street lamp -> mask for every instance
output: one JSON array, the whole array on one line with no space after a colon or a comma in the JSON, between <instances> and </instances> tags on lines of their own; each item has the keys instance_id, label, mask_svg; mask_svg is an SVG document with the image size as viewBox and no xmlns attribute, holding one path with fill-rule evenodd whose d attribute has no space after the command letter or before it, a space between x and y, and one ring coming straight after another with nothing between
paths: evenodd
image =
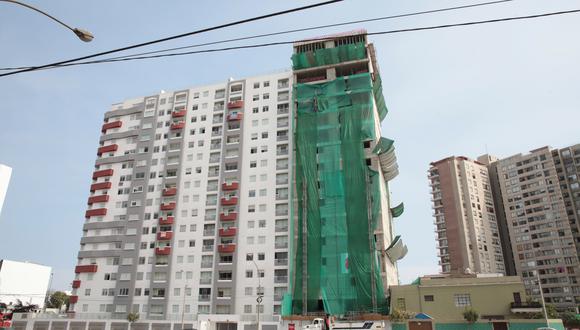
<instances>
[{"instance_id":1,"label":"street lamp","mask_svg":"<svg viewBox=\"0 0 580 330\"><path fill-rule=\"evenodd\" d=\"M253 259L252 257L252 262L256 268L258 280L258 284L257 296L256 300L258 304L257 307L257 330L260 330L260 312L261 304L263 299L263 295L261 292L262 287L261 285L260 270L257 264Z\"/></svg>"},{"instance_id":2,"label":"street lamp","mask_svg":"<svg viewBox=\"0 0 580 330\"><path fill-rule=\"evenodd\" d=\"M94 36L88 31L81 29L77 28L73 28L45 12L30 5L14 0L0 0L3 2L7 2L17 4L26 7L42 14L62 25L73 32L81 40L85 42L89 42L93 40Z\"/></svg>"}]
</instances>

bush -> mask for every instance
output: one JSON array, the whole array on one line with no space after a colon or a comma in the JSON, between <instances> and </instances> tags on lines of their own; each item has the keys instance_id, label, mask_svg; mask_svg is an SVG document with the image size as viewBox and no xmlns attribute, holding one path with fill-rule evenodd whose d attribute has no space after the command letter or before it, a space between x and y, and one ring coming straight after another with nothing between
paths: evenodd
<instances>
[{"instance_id":1,"label":"bush","mask_svg":"<svg viewBox=\"0 0 580 330\"><path fill-rule=\"evenodd\" d=\"M136 322L139 318L139 314L137 313L128 313L127 318L127 320L131 323Z\"/></svg>"},{"instance_id":2,"label":"bush","mask_svg":"<svg viewBox=\"0 0 580 330\"><path fill-rule=\"evenodd\" d=\"M463 313L463 316L465 320L469 323L476 323L479 318L479 313L475 310L472 308L466 308Z\"/></svg>"},{"instance_id":3,"label":"bush","mask_svg":"<svg viewBox=\"0 0 580 330\"><path fill-rule=\"evenodd\" d=\"M415 314L411 312L406 311L397 309L393 309L390 314L390 320L394 322L401 322L412 318Z\"/></svg>"}]
</instances>

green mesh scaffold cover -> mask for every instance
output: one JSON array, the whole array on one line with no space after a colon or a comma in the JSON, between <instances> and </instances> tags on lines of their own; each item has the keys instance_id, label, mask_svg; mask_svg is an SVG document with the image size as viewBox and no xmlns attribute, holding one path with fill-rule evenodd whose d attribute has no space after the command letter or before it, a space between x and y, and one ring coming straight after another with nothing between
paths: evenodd
<instances>
[{"instance_id":1,"label":"green mesh scaffold cover","mask_svg":"<svg viewBox=\"0 0 580 330\"><path fill-rule=\"evenodd\" d=\"M349 61L358 60L366 58L366 46L362 43L349 44L331 48L325 48L307 52L299 53L292 54L293 69L296 70L339 63Z\"/></svg>"},{"instance_id":2,"label":"green mesh scaffold cover","mask_svg":"<svg viewBox=\"0 0 580 330\"><path fill-rule=\"evenodd\" d=\"M322 298L325 312L335 316L352 312L387 312L388 307L385 301L373 232L379 219L380 205L379 174L366 166L363 141L376 139L373 115L373 92L371 78L368 73L339 78L331 82L319 84L296 84L293 91L297 101L295 137L296 155L296 196L298 201L296 230L298 237L295 247L293 292L291 313L302 314L305 302L307 312L319 311L318 300ZM285 305L284 312L290 312L289 308Z\"/></svg>"}]
</instances>

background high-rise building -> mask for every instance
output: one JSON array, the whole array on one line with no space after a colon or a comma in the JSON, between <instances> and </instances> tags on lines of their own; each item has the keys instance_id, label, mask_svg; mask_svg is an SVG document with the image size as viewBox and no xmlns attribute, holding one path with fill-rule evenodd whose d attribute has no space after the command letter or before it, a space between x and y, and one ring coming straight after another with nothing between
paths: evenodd
<instances>
[{"instance_id":1,"label":"background high-rise building","mask_svg":"<svg viewBox=\"0 0 580 330\"><path fill-rule=\"evenodd\" d=\"M574 242L574 237L567 211L557 169L553 152L547 147L542 147L524 155L520 154L496 161L497 173L513 255L516 272L521 276L531 296L539 298L539 288L537 282L537 272L539 274L546 303L551 303L560 308L575 307L580 303L580 270L578 256Z\"/></svg>"},{"instance_id":2,"label":"background high-rise building","mask_svg":"<svg viewBox=\"0 0 580 330\"><path fill-rule=\"evenodd\" d=\"M580 167L580 144L569 147L551 150L548 146L533 150L528 154L518 154L502 159L487 155L479 156L477 163L462 157L451 157L431 164L430 174L439 244L443 272L454 269L445 267L447 263L454 259L453 253L464 254L471 250L464 242L463 236L456 234L457 228L455 218L465 206L474 205L465 201L467 197L460 198L468 188L457 188L458 186L469 187L469 185L487 187L485 196L494 200L494 207L486 208L489 214L497 218L497 227L494 231L499 232L506 275L520 275L530 296L536 299L540 298L538 275L540 279L546 303L553 304L561 310L577 307L580 303L580 283L578 217L580 206L580 184L577 177ZM463 163L469 163L472 169L489 177L482 182L476 183L477 176L465 172ZM445 196L456 196L445 200ZM452 224L453 232L448 229ZM444 194L451 190L453 194Z\"/></svg>"},{"instance_id":3,"label":"background high-rise building","mask_svg":"<svg viewBox=\"0 0 580 330\"><path fill-rule=\"evenodd\" d=\"M4 259L0 261L0 302L7 304L16 304L19 300L23 305L34 304L43 309L49 287L51 278L51 267L28 262L13 261Z\"/></svg>"},{"instance_id":4,"label":"background high-rise building","mask_svg":"<svg viewBox=\"0 0 580 330\"><path fill-rule=\"evenodd\" d=\"M432 198L436 229L438 254L442 273L464 273L468 272L483 273L505 273L502 250L495 210L487 168L483 164L465 157L450 157L432 163L429 172L429 178L432 191Z\"/></svg>"},{"instance_id":5,"label":"background high-rise building","mask_svg":"<svg viewBox=\"0 0 580 330\"><path fill-rule=\"evenodd\" d=\"M8 187L11 176L12 170L12 168L2 164L0 164L0 215L2 210Z\"/></svg>"}]
</instances>

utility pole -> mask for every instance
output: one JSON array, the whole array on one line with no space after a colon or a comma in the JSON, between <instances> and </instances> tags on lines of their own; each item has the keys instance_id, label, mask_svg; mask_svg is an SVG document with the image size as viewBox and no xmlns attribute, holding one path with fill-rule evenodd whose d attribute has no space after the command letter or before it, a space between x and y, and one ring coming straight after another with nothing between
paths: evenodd
<instances>
[{"instance_id":1,"label":"utility pole","mask_svg":"<svg viewBox=\"0 0 580 330\"><path fill-rule=\"evenodd\" d=\"M541 300L544 316L546 322L546 326L549 327L549 323L548 318L546 307L542 289L541 282L539 274L539 271L536 270L536 275L537 277L540 294Z\"/></svg>"}]
</instances>

